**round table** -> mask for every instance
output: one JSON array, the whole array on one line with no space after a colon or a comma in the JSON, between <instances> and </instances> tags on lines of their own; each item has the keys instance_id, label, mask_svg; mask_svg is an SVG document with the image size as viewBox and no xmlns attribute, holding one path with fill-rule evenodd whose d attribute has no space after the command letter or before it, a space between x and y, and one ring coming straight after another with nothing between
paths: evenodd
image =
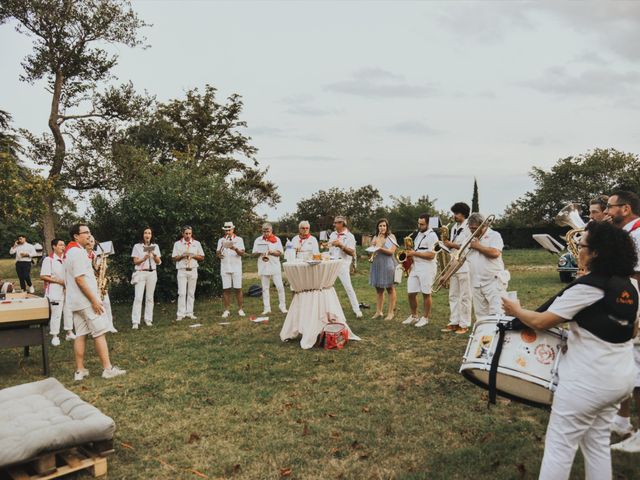
<instances>
[{"instance_id":1,"label":"round table","mask_svg":"<svg viewBox=\"0 0 640 480\"><path fill-rule=\"evenodd\" d=\"M343 260L330 260L317 263L297 262L288 262L283 264L283 268L292 290L296 292L291 303L286 319L280 333L280 339L284 341L302 336L300 344L303 349L308 349L314 346L320 333L328 322L328 314L332 314L337 322L344 323L349 332L349 340L361 340L351 330L347 324L346 319L333 285L339 273Z\"/></svg>"}]
</instances>

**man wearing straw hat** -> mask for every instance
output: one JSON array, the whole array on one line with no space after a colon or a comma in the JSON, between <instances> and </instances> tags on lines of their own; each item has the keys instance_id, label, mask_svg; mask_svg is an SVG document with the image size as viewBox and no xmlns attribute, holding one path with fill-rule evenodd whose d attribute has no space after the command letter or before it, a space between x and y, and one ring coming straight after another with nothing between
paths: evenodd
<instances>
[{"instance_id":1,"label":"man wearing straw hat","mask_svg":"<svg viewBox=\"0 0 640 480\"><path fill-rule=\"evenodd\" d=\"M245 248L243 239L235 234L235 227L232 221L227 221L223 225L224 236L218 240L216 252L217 257L221 260L221 267L220 269L223 287L223 300L225 309L221 318L227 318L230 314L231 297L232 293L231 290L235 290L235 294L238 307L238 315L244 318L245 314L243 310L242 275L242 257L245 253Z\"/></svg>"}]
</instances>

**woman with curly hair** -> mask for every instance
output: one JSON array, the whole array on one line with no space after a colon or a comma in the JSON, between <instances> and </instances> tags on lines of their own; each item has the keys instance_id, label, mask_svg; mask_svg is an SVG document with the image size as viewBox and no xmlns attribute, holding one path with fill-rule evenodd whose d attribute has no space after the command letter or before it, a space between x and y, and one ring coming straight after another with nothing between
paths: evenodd
<instances>
[{"instance_id":1,"label":"woman with curly hair","mask_svg":"<svg viewBox=\"0 0 640 480\"><path fill-rule=\"evenodd\" d=\"M369 284L376 288L376 313L372 318L374 319L383 317L384 293L386 288L389 297L388 313L385 319L391 321L394 317L394 312L397 299L397 295L394 282L395 265L394 258L394 254L397 248L397 242L395 237L391 232L388 220L384 218L377 221L376 231L376 235L371 242L371 247L377 247L370 270L369 280Z\"/></svg>"},{"instance_id":2,"label":"woman with curly hair","mask_svg":"<svg viewBox=\"0 0 640 480\"><path fill-rule=\"evenodd\" d=\"M577 279L536 311L523 309L517 301L503 300L505 313L515 316L531 328L544 330L569 321L570 331L567 343L567 350L559 364L559 384L555 393L546 434L545 447L539 479L568 479L576 451L579 446L584 458L586 478L604 480L612 478L610 447L610 425L619 403L630 394L633 389L636 373L632 342L637 326L638 303L639 297L637 281L631 278L637 258L633 242L628 233L606 222L590 222L579 242L579 261L589 272Z\"/></svg>"}]
</instances>

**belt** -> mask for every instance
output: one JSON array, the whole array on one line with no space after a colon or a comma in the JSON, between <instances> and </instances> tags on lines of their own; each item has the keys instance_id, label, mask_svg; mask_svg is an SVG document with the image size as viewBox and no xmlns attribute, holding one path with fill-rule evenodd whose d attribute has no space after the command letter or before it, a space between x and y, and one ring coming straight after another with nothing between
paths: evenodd
<instances>
[{"instance_id":1,"label":"belt","mask_svg":"<svg viewBox=\"0 0 640 480\"><path fill-rule=\"evenodd\" d=\"M51 302L49 303L53 306L56 306L60 304L59 302Z\"/></svg>"},{"instance_id":2,"label":"belt","mask_svg":"<svg viewBox=\"0 0 640 480\"><path fill-rule=\"evenodd\" d=\"M141 270L138 271L152 272L156 270L153 269L143 269Z\"/></svg>"}]
</instances>

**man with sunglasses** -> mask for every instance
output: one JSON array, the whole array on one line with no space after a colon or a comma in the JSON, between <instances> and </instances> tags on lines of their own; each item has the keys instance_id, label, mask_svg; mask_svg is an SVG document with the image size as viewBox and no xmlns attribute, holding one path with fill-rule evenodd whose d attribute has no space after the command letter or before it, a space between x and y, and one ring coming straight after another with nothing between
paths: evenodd
<instances>
[{"instance_id":1,"label":"man with sunglasses","mask_svg":"<svg viewBox=\"0 0 640 480\"><path fill-rule=\"evenodd\" d=\"M317 240L310 232L310 222L304 220L299 223L299 234L293 237L291 242L296 254L297 259L298 258L304 259L305 254L309 255L318 254L319 252L319 245Z\"/></svg>"},{"instance_id":2,"label":"man with sunglasses","mask_svg":"<svg viewBox=\"0 0 640 480\"><path fill-rule=\"evenodd\" d=\"M632 192L619 190L612 193L609 197L604 214L610 217L613 224L628 232L634 241L638 255L640 255L640 197ZM631 399L624 400L612 424L612 431L620 435L626 435L633 432L633 427L630 420L631 414ZM630 437L621 442L612 445L613 450L632 452L640 452L640 430L636 430ZM636 379L633 397L636 402L636 406L640 407L640 373ZM634 354L636 365L640 371L640 346L638 337L636 337L634 347ZM634 269L635 273L634 277L640 281L640 259ZM638 414L640 419L640 408Z\"/></svg>"},{"instance_id":3,"label":"man with sunglasses","mask_svg":"<svg viewBox=\"0 0 640 480\"><path fill-rule=\"evenodd\" d=\"M343 260L343 264L340 269L339 278L346 292L353 310L357 318L362 318L362 313L360 309L356 294L351 282L350 273L350 267L356 252L356 240L352 233L348 230L346 218L342 216L336 216L334 220L335 231L331 233L328 244L331 258Z\"/></svg>"},{"instance_id":4,"label":"man with sunglasses","mask_svg":"<svg viewBox=\"0 0 640 480\"><path fill-rule=\"evenodd\" d=\"M91 238L91 232L86 224L76 224L71 228L70 233L72 240L66 247L64 264L65 268L65 283L66 289L65 302L68 309L72 312L76 335L74 342L74 349L76 368L74 376L74 381L80 381L89 375L89 371L84 368L84 356L86 344L85 338L89 333L93 337L96 351L103 366L102 378L112 378L127 373L111 364L107 342L105 334L110 330L105 314L105 310L99 294L97 282L92 264L85 249Z\"/></svg>"}]
</instances>

